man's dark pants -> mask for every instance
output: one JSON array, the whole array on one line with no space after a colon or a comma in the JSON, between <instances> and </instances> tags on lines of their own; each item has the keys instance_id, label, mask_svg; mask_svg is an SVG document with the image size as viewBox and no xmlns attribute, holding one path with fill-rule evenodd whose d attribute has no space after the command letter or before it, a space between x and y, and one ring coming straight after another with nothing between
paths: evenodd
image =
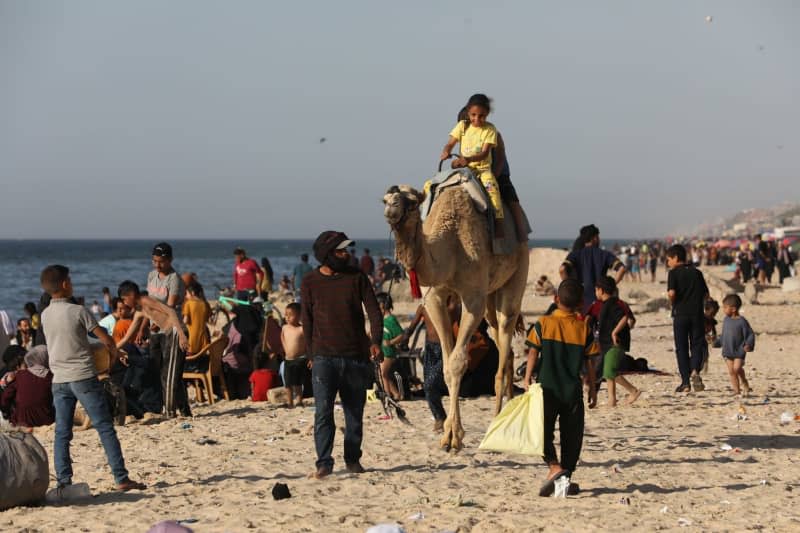
<instances>
[{"instance_id":1,"label":"man's dark pants","mask_svg":"<svg viewBox=\"0 0 800 533\"><path fill-rule=\"evenodd\" d=\"M584 407L582 395L578 394L574 400L568 403L563 402L547 389L543 389L544 425L544 461L549 464L554 463L559 463L563 469L569 471L570 475L574 472L581 453L584 431ZM554 444L554 431L557 418L559 423L561 458L560 463Z\"/></svg>"},{"instance_id":2,"label":"man's dark pants","mask_svg":"<svg viewBox=\"0 0 800 533\"><path fill-rule=\"evenodd\" d=\"M317 356L313 358L312 380L315 404L314 439L318 458L316 462L317 467L333 468L334 461L332 455L335 432L334 405L337 391L340 396L345 418L344 449L344 457L346 464L357 463L361 456L363 414L367 389L372 380L372 363L366 360L349 357Z\"/></svg>"},{"instance_id":3,"label":"man's dark pants","mask_svg":"<svg viewBox=\"0 0 800 533\"><path fill-rule=\"evenodd\" d=\"M442 396L447 390L443 374L443 363L442 348L440 343L426 342L423 354L423 374L424 380L423 387L427 402L435 420L443 422L446 418L446 413L443 407L442 400Z\"/></svg>"},{"instance_id":4,"label":"man's dark pants","mask_svg":"<svg viewBox=\"0 0 800 533\"><path fill-rule=\"evenodd\" d=\"M164 413L169 417L174 417L178 411L185 416L191 416L187 392L182 377L185 360L185 353L179 347L177 334L174 330L150 334L150 356L156 361L160 368L163 404Z\"/></svg>"},{"instance_id":5,"label":"man's dark pants","mask_svg":"<svg viewBox=\"0 0 800 533\"><path fill-rule=\"evenodd\" d=\"M705 343L704 318L702 313L695 316L673 316L673 329L676 355L682 383L688 384L692 370L699 372L703 364Z\"/></svg>"}]
</instances>

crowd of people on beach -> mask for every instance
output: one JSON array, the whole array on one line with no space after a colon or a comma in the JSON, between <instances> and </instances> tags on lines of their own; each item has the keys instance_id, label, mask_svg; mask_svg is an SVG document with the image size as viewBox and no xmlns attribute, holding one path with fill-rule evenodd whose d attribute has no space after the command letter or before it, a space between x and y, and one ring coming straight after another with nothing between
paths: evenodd
<instances>
[{"instance_id":1,"label":"crowd of people on beach","mask_svg":"<svg viewBox=\"0 0 800 533\"><path fill-rule=\"evenodd\" d=\"M143 289L131 280L121 280L115 292L104 287L101 299L88 306L74 294L68 266L51 264L41 271L42 298L24 306L25 316L13 324L7 312L0 312L0 346L3 356L0 398L2 416L16 426L30 428L55 423L54 464L59 488L72 484L70 449L76 406L80 402L99 435L119 490L145 488L129 476L113 423L192 416L185 373L206 375L219 366L223 370L205 396L262 401L283 384L287 406L302 405L304 397L314 396L314 439L317 455L314 477L324 478L333 472L334 402L338 395L345 415L344 456L348 472L364 472L360 462L366 392L376 381L395 402L410 397L406 386L417 385L428 403L437 433L445 424L442 342L422 303L406 329L394 314L390 287L406 277L403 268L382 257L375 261L367 248L357 258L354 242L343 233L328 230L317 237L312 252L320 267L314 268L305 253L291 272L278 281L267 257L256 263L241 247L233 251L230 321L220 326L197 273L177 273L171 244L158 242L151 251L152 266ZM535 293L554 297L549 310L528 329L522 389L537 381L543 389L545 461L550 467L540 495L551 495L559 478L572 478L580 456L584 427L584 389L590 410L596 406L599 382L606 382L609 407L617 406L617 385L626 391L625 405L633 404L642 392L623 374L628 370L648 368L631 356L631 333L637 319L619 293L620 283L656 281L659 265L667 270L667 292L672 308L674 343L680 381L675 393L705 390L701 374L709 355L709 341L722 347L734 395L747 395L751 387L744 372L745 355L755 348L755 333L739 312L742 300L733 293L721 300L725 317L718 337L715 316L721 306L713 301L698 265L735 265L734 277L770 284L777 269L780 282L794 274L794 259L786 243L760 239L737 246L689 245L657 241L636 243L607 250L600 246L600 230L592 224L583 227L561 266L558 285L544 276L536 281ZM444 161L458 143L462 150L452 167L472 167L485 187L499 223L504 216L502 199L512 187L504 153L502 169L492 167L492 154L501 149L502 139L487 119L491 107L485 95L474 95L460 113L441 156ZM484 320L471 339L463 394L492 392L498 352ZM404 364L398 355L423 323L427 331L422 357L423 381L396 379ZM457 298L452 298L448 310L454 336L461 318ZM512 218L524 228L519 200L509 203ZM283 296L291 300L276 318L271 300ZM556 421L561 433L561 459L553 445ZM211 361L215 341L224 344L221 361ZM200 387L195 386L195 398L202 398Z\"/></svg>"}]
</instances>

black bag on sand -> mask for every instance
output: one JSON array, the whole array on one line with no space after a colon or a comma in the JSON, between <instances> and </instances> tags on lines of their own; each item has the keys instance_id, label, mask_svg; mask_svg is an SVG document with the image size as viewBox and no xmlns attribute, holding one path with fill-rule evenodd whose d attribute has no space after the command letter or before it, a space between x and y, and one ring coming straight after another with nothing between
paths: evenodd
<instances>
[{"instance_id":1,"label":"black bag on sand","mask_svg":"<svg viewBox=\"0 0 800 533\"><path fill-rule=\"evenodd\" d=\"M47 454L36 438L31 433L13 432L0 432L0 499L0 510L22 505L36 504L44 499L49 483L49 470Z\"/></svg>"}]
</instances>

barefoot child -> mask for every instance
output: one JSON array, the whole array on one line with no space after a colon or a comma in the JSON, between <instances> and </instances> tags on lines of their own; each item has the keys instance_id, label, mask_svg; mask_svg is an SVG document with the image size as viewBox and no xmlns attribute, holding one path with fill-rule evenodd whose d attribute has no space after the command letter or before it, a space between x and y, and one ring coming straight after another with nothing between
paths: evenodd
<instances>
[{"instance_id":1,"label":"barefoot child","mask_svg":"<svg viewBox=\"0 0 800 533\"><path fill-rule=\"evenodd\" d=\"M563 477L570 478L574 472L580 455L584 432L584 411L581 369L586 358L598 354L598 348L591 328L587 322L578 318L575 311L582 305L583 289L578 280L568 279L560 284L556 296L557 308L552 315L541 317L531 329L526 344L529 348L525 378L522 385L528 390L535 366L537 370L537 381L542 385L544 406L544 459L550 468L545 481L539 492L539 496L551 496L554 490L556 479ZM592 365L587 365L589 376L589 399L593 404L596 400L594 370ZM554 433L556 418L559 422L561 450L560 462L554 444ZM568 494L574 494L578 485L568 486Z\"/></svg>"},{"instance_id":2,"label":"barefoot child","mask_svg":"<svg viewBox=\"0 0 800 533\"><path fill-rule=\"evenodd\" d=\"M611 408L617 405L616 390L617 383L627 390L629 394L625 402L628 405L634 402L640 395L640 391L622 376L618 374L619 363L623 355L630 350L630 335L629 318L616 295L616 284L613 278L606 276L597 281L595 285L595 293L597 298L602 304L599 314L598 325L600 350L603 354L603 363L602 374L607 383L609 399L608 404Z\"/></svg>"},{"instance_id":3,"label":"barefoot child","mask_svg":"<svg viewBox=\"0 0 800 533\"><path fill-rule=\"evenodd\" d=\"M755 344L755 335L750 325L746 319L738 314L742 303L740 297L735 294L729 294L723 300L723 311L726 316L723 322L721 338L722 346L722 354L727 366L734 395L740 395L740 389L743 396L748 396L750 391L749 384L745 376L744 368L746 352L753 351Z\"/></svg>"},{"instance_id":4,"label":"barefoot child","mask_svg":"<svg viewBox=\"0 0 800 533\"><path fill-rule=\"evenodd\" d=\"M126 469L121 447L109 411L103 386L98 379L88 339L88 333L94 334L110 352L113 362L118 356L118 351L113 340L84 307L70 303L73 290L68 268L61 265L50 265L43 270L40 277L42 287L52 298L49 306L42 312L41 319L47 342L50 369L52 373L52 388L55 412L54 464L57 484L59 488L72 484L73 473L70 447L76 403L80 402L86 411L98 433L115 480L117 490L145 489L145 485L131 480Z\"/></svg>"},{"instance_id":5,"label":"barefoot child","mask_svg":"<svg viewBox=\"0 0 800 533\"><path fill-rule=\"evenodd\" d=\"M307 366L306 349L302 326L300 322L301 304L294 302L287 305L285 312L286 323L281 330L281 341L285 354L284 371L285 385L289 393L289 408L294 408L294 396L298 397L298 405L303 406L303 393L302 389L305 370Z\"/></svg>"}]
</instances>

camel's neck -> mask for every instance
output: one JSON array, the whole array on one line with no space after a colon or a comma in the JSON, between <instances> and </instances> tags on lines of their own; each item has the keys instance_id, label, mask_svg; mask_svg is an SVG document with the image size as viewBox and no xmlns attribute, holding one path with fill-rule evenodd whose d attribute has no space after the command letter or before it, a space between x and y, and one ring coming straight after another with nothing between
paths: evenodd
<instances>
[{"instance_id":1,"label":"camel's neck","mask_svg":"<svg viewBox=\"0 0 800 533\"><path fill-rule=\"evenodd\" d=\"M418 215L407 221L396 232L396 253L399 260L407 269L414 269L417 273L420 284L427 286L433 286L438 284L443 273L442 269L438 269L434 257L429 248L430 244L427 240L423 231L422 223Z\"/></svg>"}]
</instances>

